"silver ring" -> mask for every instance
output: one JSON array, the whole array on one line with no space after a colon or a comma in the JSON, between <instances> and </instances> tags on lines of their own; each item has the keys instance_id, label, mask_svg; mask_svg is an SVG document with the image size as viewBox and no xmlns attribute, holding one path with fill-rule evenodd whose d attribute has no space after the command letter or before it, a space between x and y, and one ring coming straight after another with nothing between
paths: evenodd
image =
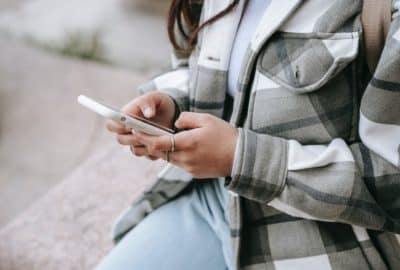
<instances>
[{"instance_id":1,"label":"silver ring","mask_svg":"<svg viewBox=\"0 0 400 270\"><path fill-rule=\"evenodd\" d=\"M171 147L170 152L174 152L175 150L175 140L174 135L172 135L170 136L171 140Z\"/></svg>"},{"instance_id":2,"label":"silver ring","mask_svg":"<svg viewBox=\"0 0 400 270\"><path fill-rule=\"evenodd\" d=\"M166 152L166 161L169 162L170 160L169 159L169 155L170 151L168 149Z\"/></svg>"}]
</instances>

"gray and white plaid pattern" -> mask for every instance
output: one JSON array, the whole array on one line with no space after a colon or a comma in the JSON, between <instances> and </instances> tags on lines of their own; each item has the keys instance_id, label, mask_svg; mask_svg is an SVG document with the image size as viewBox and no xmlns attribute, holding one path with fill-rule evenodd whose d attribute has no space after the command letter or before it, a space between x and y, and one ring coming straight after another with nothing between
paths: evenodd
<instances>
[{"instance_id":1,"label":"gray and white plaid pattern","mask_svg":"<svg viewBox=\"0 0 400 270\"><path fill-rule=\"evenodd\" d=\"M400 166L399 161L400 119L400 19L397 14L400 3L396 0L393 5L394 16L384 51L376 71L370 79L361 44L362 39L360 17L363 0L272 0L252 38L239 78L231 122L240 129L232 176L226 179L226 186L231 192L229 207L231 233L236 269L400 269L400 237L394 233L400 233ZM209 113L221 117L224 109L226 82L230 51L245 1L241 1L236 10L202 31L196 51L187 59L175 54L174 70L157 77L140 88L143 92L155 90L167 93L175 99L179 110ZM119 219L114 228L114 239L118 240L148 213L177 196L186 188L190 188L191 176L178 168L170 166L161 173L157 182ZM228 5L232 0L192 1L197 10L202 10L201 21L209 18Z\"/></svg>"}]
</instances>

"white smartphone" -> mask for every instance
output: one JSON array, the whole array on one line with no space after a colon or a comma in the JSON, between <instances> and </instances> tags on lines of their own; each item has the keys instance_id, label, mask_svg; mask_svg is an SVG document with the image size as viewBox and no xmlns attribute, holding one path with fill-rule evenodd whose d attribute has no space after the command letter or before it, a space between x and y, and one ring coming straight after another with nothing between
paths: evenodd
<instances>
[{"instance_id":1,"label":"white smartphone","mask_svg":"<svg viewBox=\"0 0 400 270\"><path fill-rule=\"evenodd\" d=\"M167 128L145 119L140 117L133 116L129 116L123 113L119 110L111 107L107 105L97 102L90 98L83 95L78 96L78 103L91 110L101 115L106 118L110 119L123 124L128 128L131 129L152 135L160 136L161 135L170 135L175 133L174 130Z\"/></svg>"}]
</instances>

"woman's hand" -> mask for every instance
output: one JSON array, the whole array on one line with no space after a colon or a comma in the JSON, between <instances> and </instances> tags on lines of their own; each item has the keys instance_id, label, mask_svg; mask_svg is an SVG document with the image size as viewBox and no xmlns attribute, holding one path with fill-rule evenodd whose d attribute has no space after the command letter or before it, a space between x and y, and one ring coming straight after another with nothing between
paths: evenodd
<instances>
[{"instance_id":1,"label":"woman's hand","mask_svg":"<svg viewBox=\"0 0 400 270\"><path fill-rule=\"evenodd\" d=\"M148 119L153 122L172 129L175 113L175 105L171 97L165 94L158 92L151 92L134 99L122 108L122 112L128 115L137 116ZM147 152L147 148L136 140L135 136L132 135L131 130L126 128L123 124L110 120L107 120L106 126L108 130L117 134L116 138L119 143L123 145L127 145L131 146L131 149L134 154L144 155L153 160L158 158L152 156Z\"/></svg>"},{"instance_id":2,"label":"woman's hand","mask_svg":"<svg viewBox=\"0 0 400 270\"><path fill-rule=\"evenodd\" d=\"M207 114L183 112L175 124L177 128L190 130L180 132L174 136L175 142L175 151L169 153L169 162L170 162L184 169L197 178L206 178L228 176L231 174L232 166L238 133L238 130L226 122L214 116ZM153 136L142 133L135 133L136 142L146 145L148 154L153 158L159 158L166 159L166 152L172 149L172 141L170 136ZM139 157L144 153L138 153Z\"/></svg>"}]
</instances>

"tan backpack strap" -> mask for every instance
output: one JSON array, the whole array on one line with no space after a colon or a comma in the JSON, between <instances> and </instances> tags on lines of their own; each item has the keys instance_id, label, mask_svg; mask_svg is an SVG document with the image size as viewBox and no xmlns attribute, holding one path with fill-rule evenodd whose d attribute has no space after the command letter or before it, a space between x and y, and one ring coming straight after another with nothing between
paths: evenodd
<instances>
[{"instance_id":1,"label":"tan backpack strap","mask_svg":"<svg viewBox=\"0 0 400 270\"><path fill-rule=\"evenodd\" d=\"M391 0L364 0L363 8L361 17L362 21L365 45L367 63L370 71L372 74L374 72L379 61L385 43L386 37L388 33L391 21Z\"/></svg>"}]
</instances>

